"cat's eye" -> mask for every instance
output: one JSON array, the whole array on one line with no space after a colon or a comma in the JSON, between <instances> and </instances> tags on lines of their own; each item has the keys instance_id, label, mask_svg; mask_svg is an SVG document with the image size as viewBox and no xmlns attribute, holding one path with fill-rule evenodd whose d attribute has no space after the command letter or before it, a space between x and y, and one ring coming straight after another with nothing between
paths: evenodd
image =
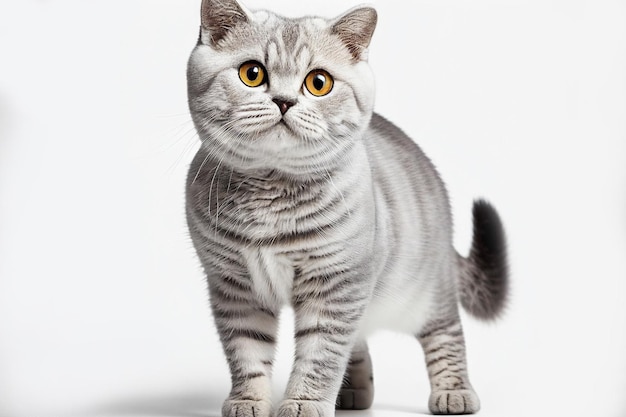
<instances>
[{"instance_id":1,"label":"cat's eye","mask_svg":"<svg viewBox=\"0 0 626 417\"><path fill-rule=\"evenodd\" d=\"M248 61L240 66L239 71L239 76L242 82L246 85L250 87L257 87L261 85L265 82L266 78L266 72L262 65L255 61Z\"/></svg>"},{"instance_id":2,"label":"cat's eye","mask_svg":"<svg viewBox=\"0 0 626 417\"><path fill-rule=\"evenodd\" d=\"M305 86L308 91L315 96L320 97L328 94L333 89L334 81L332 77L326 70L317 69L310 72L305 79Z\"/></svg>"}]
</instances>

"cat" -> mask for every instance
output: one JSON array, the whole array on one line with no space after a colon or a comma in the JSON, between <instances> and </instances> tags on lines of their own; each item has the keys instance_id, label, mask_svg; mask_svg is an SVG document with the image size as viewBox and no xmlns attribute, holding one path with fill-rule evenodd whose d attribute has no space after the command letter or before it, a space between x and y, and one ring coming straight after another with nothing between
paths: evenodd
<instances>
[{"instance_id":1,"label":"cat","mask_svg":"<svg viewBox=\"0 0 626 417\"><path fill-rule=\"evenodd\" d=\"M274 410L277 417L330 417L338 409L365 409L371 406L374 394L372 368L366 337L379 328L413 334L423 346L431 387L428 407L435 414L476 413L481 405L467 375L464 338L459 317L458 301L471 314L484 320L500 316L507 298L508 276L504 228L495 209L484 200L476 200L473 209L474 236L469 257L462 257L453 249L451 210L444 185L432 163L408 136L374 111L374 81L366 55L378 17L373 7L357 7L334 19L314 17L288 19L267 11L251 11L236 0L204 0L201 6L201 34L188 62L188 100L191 115L202 144L189 169L186 192L187 217L190 234L208 281L212 313L231 372L232 389L222 408L223 417L269 417L272 413L270 382L280 310L291 305L295 316L295 360L283 401Z\"/></svg>"}]
</instances>

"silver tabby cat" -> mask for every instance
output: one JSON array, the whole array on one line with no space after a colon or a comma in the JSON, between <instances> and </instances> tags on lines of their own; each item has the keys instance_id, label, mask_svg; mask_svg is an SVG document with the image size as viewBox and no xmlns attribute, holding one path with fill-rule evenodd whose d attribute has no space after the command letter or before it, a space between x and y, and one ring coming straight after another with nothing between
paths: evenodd
<instances>
[{"instance_id":1,"label":"silver tabby cat","mask_svg":"<svg viewBox=\"0 0 626 417\"><path fill-rule=\"evenodd\" d=\"M436 414L475 413L480 405L467 374L463 333L459 318L458 301L473 315L485 319L497 317L507 297L507 272L504 233L496 211L483 200L474 204L474 236L470 256L464 259L453 249L451 213L444 185L430 161L403 132L374 112L374 80L367 62L367 49L378 18L374 9L362 6L332 20L314 17L288 19L266 11L251 12L235 0L203 0L200 37L188 63L189 108L202 144L190 168L187 185L187 215L191 236L207 277L213 314L232 376L232 389L222 408L223 417L269 417L272 413L270 381L280 312L287 304L294 309L296 353L284 400L274 408L276 417L331 417L336 409L367 409L373 402L372 366L365 338L377 329L389 329L416 335L424 350L431 387L429 409Z\"/></svg>"}]
</instances>

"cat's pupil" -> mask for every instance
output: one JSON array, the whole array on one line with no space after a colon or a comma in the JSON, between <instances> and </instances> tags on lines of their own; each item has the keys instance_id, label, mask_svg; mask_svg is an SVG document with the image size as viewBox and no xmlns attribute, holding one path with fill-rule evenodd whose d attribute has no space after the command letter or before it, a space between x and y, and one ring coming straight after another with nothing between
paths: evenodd
<instances>
[{"instance_id":1,"label":"cat's pupil","mask_svg":"<svg viewBox=\"0 0 626 417\"><path fill-rule=\"evenodd\" d=\"M253 66L247 70L247 76L250 81L254 81L258 78L260 70L258 66Z\"/></svg>"},{"instance_id":2,"label":"cat's pupil","mask_svg":"<svg viewBox=\"0 0 626 417\"><path fill-rule=\"evenodd\" d=\"M326 79L323 75L319 74L318 74L314 76L313 83L312 83L315 89L320 90L322 90L324 86L326 83Z\"/></svg>"}]
</instances>

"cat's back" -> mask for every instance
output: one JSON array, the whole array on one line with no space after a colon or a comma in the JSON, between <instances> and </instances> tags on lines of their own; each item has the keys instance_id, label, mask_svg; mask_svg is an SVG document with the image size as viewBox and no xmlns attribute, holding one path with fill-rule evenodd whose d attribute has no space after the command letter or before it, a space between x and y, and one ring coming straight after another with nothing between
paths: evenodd
<instances>
[{"instance_id":1,"label":"cat's back","mask_svg":"<svg viewBox=\"0 0 626 417\"><path fill-rule=\"evenodd\" d=\"M419 201L414 201L418 206L430 211L441 220L450 222L449 214L450 210L449 203L445 186L435 166L418 145L397 126L379 114L374 113L365 136L365 143L372 168L374 180L379 182L385 189L390 188L404 196L412 195Z\"/></svg>"},{"instance_id":2,"label":"cat's back","mask_svg":"<svg viewBox=\"0 0 626 417\"><path fill-rule=\"evenodd\" d=\"M373 113L368 130L368 140L365 144L376 145L389 145L397 150L400 156L406 157L410 159L428 160L421 148L403 131L393 123L378 113ZM372 139L377 139L373 143Z\"/></svg>"}]
</instances>

